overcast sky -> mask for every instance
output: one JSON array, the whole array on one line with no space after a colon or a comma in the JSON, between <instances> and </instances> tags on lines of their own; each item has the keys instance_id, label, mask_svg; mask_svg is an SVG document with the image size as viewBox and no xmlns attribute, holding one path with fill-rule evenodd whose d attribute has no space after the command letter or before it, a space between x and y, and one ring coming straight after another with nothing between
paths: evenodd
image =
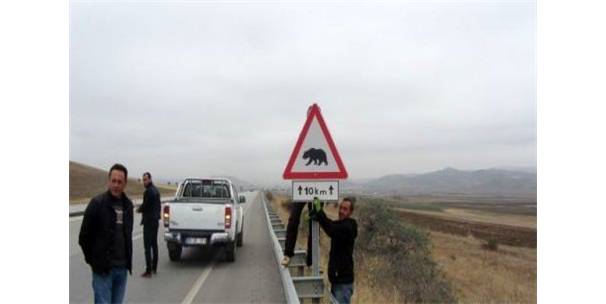
<instances>
[{"instance_id":1,"label":"overcast sky","mask_svg":"<svg viewBox=\"0 0 606 304\"><path fill-rule=\"evenodd\" d=\"M386 174L427 172L449 166L461 169L475 169L505 166L536 166L536 108L535 3L519 1L422 1L394 4L251 3L181 3L104 3L72 2L70 6L70 159L106 169L115 162L124 163L134 175L149 170L153 175L171 178L191 176L232 175L248 181L267 184L281 181L284 168L303 125L308 106L317 101L351 179L378 177Z\"/></svg>"}]
</instances>

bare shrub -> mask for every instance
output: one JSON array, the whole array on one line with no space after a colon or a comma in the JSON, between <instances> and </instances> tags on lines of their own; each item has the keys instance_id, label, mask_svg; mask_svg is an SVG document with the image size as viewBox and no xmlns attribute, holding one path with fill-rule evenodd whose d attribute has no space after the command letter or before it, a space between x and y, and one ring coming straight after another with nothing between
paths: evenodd
<instances>
[{"instance_id":1,"label":"bare shrub","mask_svg":"<svg viewBox=\"0 0 606 304\"><path fill-rule=\"evenodd\" d=\"M497 251L498 249L498 242L496 239L490 238L484 245L483 243L483 248L486 249L494 251Z\"/></svg>"},{"instance_id":2,"label":"bare shrub","mask_svg":"<svg viewBox=\"0 0 606 304\"><path fill-rule=\"evenodd\" d=\"M432 302L449 303L456 302L456 297L450 285L431 256L431 245L427 232L412 225L402 222L398 215L392 211L383 203L378 200L371 203L361 203L356 206L356 210L359 226L358 230L359 234L356 243L355 258L359 261L369 257L379 258L383 262L375 264L369 272L369 278L374 286L381 285L390 290L398 290L403 296L402 301L420 303Z\"/></svg>"},{"instance_id":3,"label":"bare shrub","mask_svg":"<svg viewBox=\"0 0 606 304\"><path fill-rule=\"evenodd\" d=\"M272 193L273 192L267 191L265 193L266 198L268 201L272 201L274 197Z\"/></svg>"},{"instance_id":4,"label":"bare shrub","mask_svg":"<svg viewBox=\"0 0 606 304\"><path fill-rule=\"evenodd\" d=\"M280 206L285 209L289 210L289 209L292 204L292 200L290 199L282 199L280 203Z\"/></svg>"}]
</instances>

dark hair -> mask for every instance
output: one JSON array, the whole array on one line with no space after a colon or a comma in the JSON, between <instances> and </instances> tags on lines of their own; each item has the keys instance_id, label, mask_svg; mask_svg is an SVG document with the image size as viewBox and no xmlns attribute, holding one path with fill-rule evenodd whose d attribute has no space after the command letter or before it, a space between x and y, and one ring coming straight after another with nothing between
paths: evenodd
<instances>
[{"instance_id":1,"label":"dark hair","mask_svg":"<svg viewBox=\"0 0 606 304\"><path fill-rule=\"evenodd\" d=\"M145 172L143 175L143 176L147 176L151 181L151 177L152 178L150 173L148 172Z\"/></svg>"},{"instance_id":2,"label":"dark hair","mask_svg":"<svg viewBox=\"0 0 606 304\"><path fill-rule=\"evenodd\" d=\"M346 197L342 199L344 200L342 201L346 201L350 202L350 207L352 213L354 210L354 204L356 200L356 198L354 197Z\"/></svg>"},{"instance_id":3,"label":"dark hair","mask_svg":"<svg viewBox=\"0 0 606 304\"><path fill-rule=\"evenodd\" d=\"M111 172L114 170L122 171L124 173L125 177L125 181L126 181L128 177L128 173L127 169L124 165L116 163L111 167L109 171L108 176L111 176Z\"/></svg>"}]
</instances>

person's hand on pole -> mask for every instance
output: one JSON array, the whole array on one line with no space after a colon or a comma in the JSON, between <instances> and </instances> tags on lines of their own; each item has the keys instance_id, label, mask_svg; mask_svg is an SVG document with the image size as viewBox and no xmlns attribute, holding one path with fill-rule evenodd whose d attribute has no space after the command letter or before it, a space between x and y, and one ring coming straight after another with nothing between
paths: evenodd
<instances>
[{"instance_id":1,"label":"person's hand on pole","mask_svg":"<svg viewBox=\"0 0 606 304\"><path fill-rule=\"evenodd\" d=\"M317 197L314 197L314 199L312 203L312 209L310 213L310 217L314 220L316 219L318 213L322 210L323 206L323 205Z\"/></svg>"},{"instance_id":2,"label":"person's hand on pole","mask_svg":"<svg viewBox=\"0 0 606 304\"><path fill-rule=\"evenodd\" d=\"M323 204L320 202L319 198L315 197L313 202L313 206L316 213L321 211L323 207Z\"/></svg>"}]
</instances>

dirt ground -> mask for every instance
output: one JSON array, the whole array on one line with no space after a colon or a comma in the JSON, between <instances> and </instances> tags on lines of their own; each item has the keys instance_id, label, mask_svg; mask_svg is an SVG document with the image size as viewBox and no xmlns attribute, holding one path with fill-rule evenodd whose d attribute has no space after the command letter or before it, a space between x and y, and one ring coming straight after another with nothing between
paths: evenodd
<instances>
[{"instance_id":1,"label":"dirt ground","mask_svg":"<svg viewBox=\"0 0 606 304\"><path fill-rule=\"evenodd\" d=\"M405 208L397 208L398 210L407 211L412 211L418 213L432 215L449 219L467 220L468 221L489 223L532 228L536 229L537 226L536 215L523 215L499 213L479 210L464 209L456 208L445 208L440 211L412 210Z\"/></svg>"},{"instance_id":2,"label":"dirt ground","mask_svg":"<svg viewBox=\"0 0 606 304\"><path fill-rule=\"evenodd\" d=\"M432 231L437 231L462 236L466 236L471 235L478 239L487 241L492 239L497 241L500 244L536 248L537 244L537 233L536 228L523 227L517 226L471 221L467 220L421 213L414 211L397 210L403 220L412 224Z\"/></svg>"}]
</instances>

